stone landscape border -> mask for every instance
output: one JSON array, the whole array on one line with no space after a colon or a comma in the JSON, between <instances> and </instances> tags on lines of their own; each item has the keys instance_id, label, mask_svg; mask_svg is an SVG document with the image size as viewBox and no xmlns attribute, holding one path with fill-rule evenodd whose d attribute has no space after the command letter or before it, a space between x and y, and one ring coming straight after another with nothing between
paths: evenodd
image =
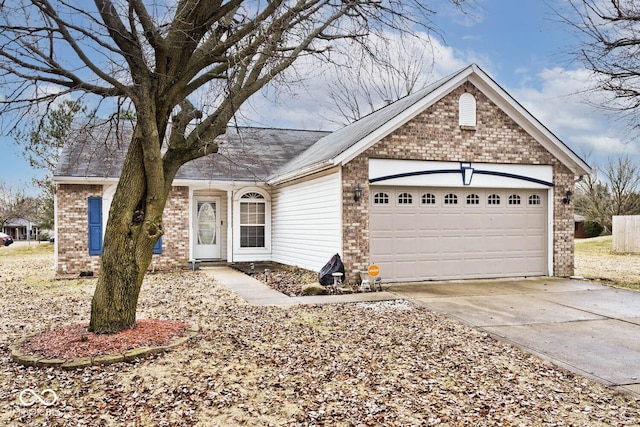
<instances>
[{"instance_id":1,"label":"stone landscape border","mask_svg":"<svg viewBox=\"0 0 640 427\"><path fill-rule=\"evenodd\" d=\"M165 345L151 346L145 346L131 349L121 354L115 354L101 355L86 357L63 359L32 355L25 355L20 350L20 346L25 342L37 334L30 335L19 340L9 347L10 356L13 361L24 366L32 366L42 368L52 367L67 370L81 369L91 366L103 366L123 362L131 362L137 359L145 358L156 354L168 352L192 339L198 334L199 330L198 326L188 326L185 331L185 335L175 338Z\"/></svg>"}]
</instances>

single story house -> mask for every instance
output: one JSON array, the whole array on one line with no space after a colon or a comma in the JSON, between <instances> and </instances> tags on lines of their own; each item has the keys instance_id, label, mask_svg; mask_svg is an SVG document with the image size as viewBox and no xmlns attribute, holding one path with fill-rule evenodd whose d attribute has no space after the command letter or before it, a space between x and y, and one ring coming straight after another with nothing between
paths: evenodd
<instances>
[{"instance_id":1,"label":"single story house","mask_svg":"<svg viewBox=\"0 0 640 427\"><path fill-rule=\"evenodd\" d=\"M0 231L11 236L15 240L38 240L40 231L39 227L28 219L20 218L14 218L5 222Z\"/></svg>"},{"instance_id":2,"label":"single story house","mask_svg":"<svg viewBox=\"0 0 640 427\"><path fill-rule=\"evenodd\" d=\"M342 256L349 277L355 277L375 262L385 282L536 276L569 276L573 274L574 211L571 196L576 178L589 173L591 168L474 63L335 132L233 127L218 139L220 152L185 164L174 181L163 219L166 232L156 248L154 268L185 268L190 260L218 260L230 262L271 261L318 270L337 252ZM127 135L115 139L113 133L78 135L65 147L56 171L56 267L59 272L72 273L98 269L102 236L126 147Z\"/></svg>"}]
</instances>

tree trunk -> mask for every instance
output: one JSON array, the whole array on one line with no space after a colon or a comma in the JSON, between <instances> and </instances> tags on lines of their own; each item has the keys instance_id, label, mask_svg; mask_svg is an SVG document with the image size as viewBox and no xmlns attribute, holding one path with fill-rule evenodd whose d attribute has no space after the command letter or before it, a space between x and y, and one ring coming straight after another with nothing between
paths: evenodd
<instances>
[{"instance_id":1,"label":"tree trunk","mask_svg":"<svg viewBox=\"0 0 640 427\"><path fill-rule=\"evenodd\" d=\"M153 248L162 233L162 215L168 192L164 185L153 185L154 188L162 187L161 194L151 195L142 160L143 155L142 142L134 137L131 143L109 213L102 254L100 271L97 285L92 301L89 331L96 333L113 333L135 326L137 302L144 276L152 258Z\"/></svg>"}]
</instances>

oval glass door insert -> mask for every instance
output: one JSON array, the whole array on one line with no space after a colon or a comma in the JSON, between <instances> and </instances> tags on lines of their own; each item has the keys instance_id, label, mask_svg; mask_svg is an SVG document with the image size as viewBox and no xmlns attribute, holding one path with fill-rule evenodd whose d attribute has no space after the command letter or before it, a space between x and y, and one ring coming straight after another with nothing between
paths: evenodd
<instances>
[{"instance_id":1,"label":"oval glass door insert","mask_svg":"<svg viewBox=\"0 0 640 427\"><path fill-rule=\"evenodd\" d=\"M209 245L216 244L216 215L215 202L198 202L198 214L197 225L198 229L197 233L198 239L198 244L202 244Z\"/></svg>"}]
</instances>

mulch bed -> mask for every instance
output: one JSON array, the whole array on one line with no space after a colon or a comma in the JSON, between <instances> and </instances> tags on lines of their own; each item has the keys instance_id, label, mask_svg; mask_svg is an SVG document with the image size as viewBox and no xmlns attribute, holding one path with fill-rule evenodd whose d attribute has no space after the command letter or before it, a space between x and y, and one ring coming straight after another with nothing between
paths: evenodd
<instances>
[{"instance_id":1,"label":"mulch bed","mask_svg":"<svg viewBox=\"0 0 640 427\"><path fill-rule=\"evenodd\" d=\"M183 334L187 326L184 322L152 319L138 321L135 328L128 329L112 334L95 334L87 331L87 325L74 325L57 328L41 333L30 338L21 344L19 348L23 354L53 358L65 359L124 353L128 350L145 346L159 346L168 344L172 338L178 337Z\"/></svg>"}]
</instances>

